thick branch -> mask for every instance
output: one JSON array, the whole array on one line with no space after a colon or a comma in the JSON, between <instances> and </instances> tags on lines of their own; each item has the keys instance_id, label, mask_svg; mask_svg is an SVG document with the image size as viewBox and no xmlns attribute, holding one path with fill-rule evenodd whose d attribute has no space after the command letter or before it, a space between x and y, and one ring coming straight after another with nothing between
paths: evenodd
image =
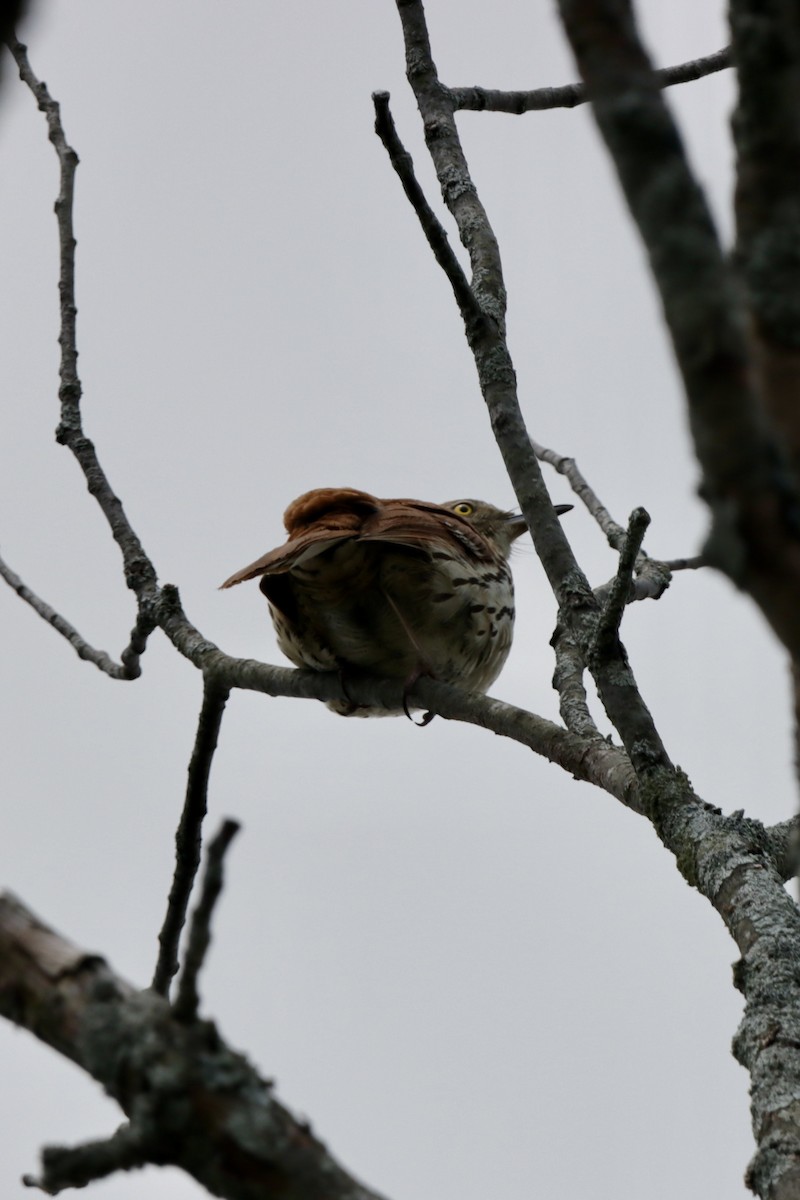
<instances>
[{"instance_id":1,"label":"thick branch","mask_svg":"<svg viewBox=\"0 0 800 1200\"><path fill-rule=\"evenodd\" d=\"M639 40L627 0L560 0L561 15L583 78L592 97L594 114L618 171L625 195L646 247L687 393L691 426L704 477L703 493L713 512L713 528L705 551L709 559L753 595L782 641L795 654L800 653L800 540L791 523L799 501L780 459L777 443L754 393L739 288L718 241L706 202L689 166L679 136Z\"/></svg>"},{"instance_id":2,"label":"thick branch","mask_svg":"<svg viewBox=\"0 0 800 1200\"><path fill-rule=\"evenodd\" d=\"M306 1123L297 1120L274 1097L271 1085L241 1055L228 1048L211 1022L182 1022L175 1019L166 1000L151 991L137 992L112 972L103 959L77 949L41 923L14 896L0 895L0 1013L71 1059L97 1080L130 1118L130 1126L107 1142L71 1150L45 1149L41 1184L53 1191L75 1180L63 1179L68 1171L93 1177L144 1162L181 1167L213 1195L238 1200L260 1200L269 1195L286 1200L380 1200L376 1193L362 1186L334 1160Z\"/></svg>"},{"instance_id":3,"label":"thick branch","mask_svg":"<svg viewBox=\"0 0 800 1200\"><path fill-rule=\"evenodd\" d=\"M571 108L586 103L589 98L584 83L574 83L556 87L544 87L526 91L491 89L476 86L451 88L449 91L455 110L489 111L520 115L532 111L539 111L561 107ZM728 46L710 55L678 65L657 70L655 76L658 86L663 88L696 80L727 68L731 65L731 52Z\"/></svg>"},{"instance_id":4,"label":"thick branch","mask_svg":"<svg viewBox=\"0 0 800 1200\"><path fill-rule=\"evenodd\" d=\"M732 0L730 7L733 54L740 86L733 124L737 158L736 212L737 224L737 253L748 287L748 295L759 333L768 341L796 351L800 348L800 127L796 118L800 105L800 17L796 5L769 0Z\"/></svg>"},{"instance_id":5,"label":"thick branch","mask_svg":"<svg viewBox=\"0 0 800 1200\"><path fill-rule=\"evenodd\" d=\"M779 633L784 622L795 627L795 639L780 633L797 661L800 638L800 522L797 499L800 476L800 193L800 129L796 115L800 106L800 14L795 4L749 0L734 0L730 7L733 50L739 78L739 95L733 125L737 156L736 216L737 226L736 260L742 272L750 312L754 367L763 406L783 438L793 475L781 495L777 490L770 507L754 512L749 533L759 572L758 589L750 587ZM781 606L780 618L772 617L766 605Z\"/></svg>"},{"instance_id":6,"label":"thick branch","mask_svg":"<svg viewBox=\"0 0 800 1200\"><path fill-rule=\"evenodd\" d=\"M473 183L461 146L447 89L440 85L431 53L422 0L396 0L403 28L406 50L407 75L418 102L428 145L445 200L456 221L473 266L473 291L487 319L466 331L495 436L535 546L566 621L586 658L599 611L595 597L573 554L550 501L519 407L514 369L504 335L505 294L497 242ZM658 764L669 765L669 760L649 712L640 695L629 665L622 657L612 664L603 664L596 677L599 695L636 769L646 771Z\"/></svg>"}]
</instances>

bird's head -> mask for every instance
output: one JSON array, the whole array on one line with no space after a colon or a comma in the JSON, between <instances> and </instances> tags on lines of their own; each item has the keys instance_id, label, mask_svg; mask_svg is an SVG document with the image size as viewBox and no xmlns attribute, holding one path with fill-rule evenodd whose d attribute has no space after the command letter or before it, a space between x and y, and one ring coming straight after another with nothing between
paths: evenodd
<instances>
[{"instance_id":1,"label":"bird's head","mask_svg":"<svg viewBox=\"0 0 800 1200\"><path fill-rule=\"evenodd\" d=\"M469 523L484 537L489 541L503 558L508 558L512 544L517 538L527 531L527 523L521 514L510 511L502 510L487 502L475 499L462 499L446 502L440 506L450 511ZM571 509L573 505L556 505L555 510L559 516Z\"/></svg>"}]
</instances>

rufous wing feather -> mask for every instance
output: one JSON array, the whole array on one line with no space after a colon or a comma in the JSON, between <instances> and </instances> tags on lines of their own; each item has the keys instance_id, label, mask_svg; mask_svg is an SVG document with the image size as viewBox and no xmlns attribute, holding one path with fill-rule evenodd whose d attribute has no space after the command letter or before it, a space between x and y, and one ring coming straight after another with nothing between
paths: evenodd
<instances>
[{"instance_id":1,"label":"rufous wing feather","mask_svg":"<svg viewBox=\"0 0 800 1200\"><path fill-rule=\"evenodd\" d=\"M320 488L303 494L290 504L284 515L284 524L290 536L284 545L268 552L247 566L236 572L220 586L225 589L258 576L284 573L349 537L357 536L365 520L378 511L383 502L365 492L347 488Z\"/></svg>"},{"instance_id":2,"label":"rufous wing feather","mask_svg":"<svg viewBox=\"0 0 800 1200\"><path fill-rule=\"evenodd\" d=\"M483 536L465 520L450 510L437 505L417 501L397 499L383 502L379 512L364 522L359 540L384 543L445 553L472 554L479 561L491 560L492 552Z\"/></svg>"}]
</instances>

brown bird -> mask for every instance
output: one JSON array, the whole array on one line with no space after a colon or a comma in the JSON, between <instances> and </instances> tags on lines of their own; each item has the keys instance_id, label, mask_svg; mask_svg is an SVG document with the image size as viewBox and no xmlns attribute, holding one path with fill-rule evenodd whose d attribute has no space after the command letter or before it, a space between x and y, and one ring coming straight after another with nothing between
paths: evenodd
<instances>
[{"instance_id":1,"label":"brown bird","mask_svg":"<svg viewBox=\"0 0 800 1200\"><path fill-rule=\"evenodd\" d=\"M484 693L498 676L510 651L514 619L513 581L507 562L513 541L527 530L524 518L477 500L460 500L439 505L410 499L382 499L352 488L321 488L306 493L290 504L283 517L289 540L225 580L223 589L261 575L260 589L266 596L281 650L296 666L322 671L340 670L344 682L360 674L404 680L404 711L408 712L405 695L421 674ZM334 700L328 707L345 715L387 715L386 711ZM572 506L557 506L559 514Z\"/></svg>"}]
</instances>

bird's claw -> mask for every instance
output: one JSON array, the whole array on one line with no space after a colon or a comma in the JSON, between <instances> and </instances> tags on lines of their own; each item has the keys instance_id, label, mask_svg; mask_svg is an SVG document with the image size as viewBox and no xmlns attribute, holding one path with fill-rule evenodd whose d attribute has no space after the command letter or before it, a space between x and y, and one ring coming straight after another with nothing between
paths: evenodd
<instances>
[{"instance_id":1,"label":"bird's claw","mask_svg":"<svg viewBox=\"0 0 800 1200\"><path fill-rule=\"evenodd\" d=\"M406 716L412 723L421 728L429 725L434 718L435 714L429 711L423 714L422 719L418 722L415 720L410 711L408 701L410 692L415 684L421 677L426 676L434 678L432 671L425 665L416 668L404 683L402 704L403 710Z\"/></svg>"}]
</instances>

